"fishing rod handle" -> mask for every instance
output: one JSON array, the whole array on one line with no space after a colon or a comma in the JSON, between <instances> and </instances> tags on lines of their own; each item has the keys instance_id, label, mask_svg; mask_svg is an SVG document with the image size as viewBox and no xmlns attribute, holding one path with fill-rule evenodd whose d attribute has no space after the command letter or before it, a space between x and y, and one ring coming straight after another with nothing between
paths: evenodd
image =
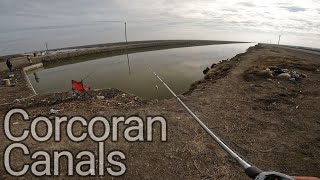
<instances>
[{"instance_id":1,"label":"fishing rod handle","mask_svg":"<svg viewBox=\"0 0 320 180\"><path fill-rule=\"evenodd\" d=\"M282 173L277 172L273 171L268 171L270 172L262 172L258 175L256 176L255 180L295 180L294 178Z\"/></svg>"}]
</instances>

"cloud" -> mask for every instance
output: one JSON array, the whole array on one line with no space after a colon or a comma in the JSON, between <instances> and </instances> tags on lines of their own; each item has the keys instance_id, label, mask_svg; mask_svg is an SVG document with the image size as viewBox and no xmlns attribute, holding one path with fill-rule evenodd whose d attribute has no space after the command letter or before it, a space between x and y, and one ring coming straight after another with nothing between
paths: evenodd
<instances>
[{"instance_id":1,"label":"cloud","mask_svg":"<svg viewBox=\"0 0 320 180\"><path fill-rule=\"evenodd\" d=\"M168 24L173 25L186 22L194 23L201 26L214 26L218 24L227 28L233 23L233 29L238 25L246 26L247 29L260 29L262 31L278 31L280 25L288 27L294 22L295 25L303 25L302 21L308 21L312 24L317 24L319 21L319 9L314 9L314 11L309 11L310 8L317 7L317 4L312 4L294 0L284 0L279 3L277 0L261 1L255 1L251 0L245 1L203 0L199 1L187 0L158 0L151 3L147 0L112 0L108 1L98 0L94 0L94 2L83 0L74 0L64 1L60 0L54 1L50 1L22 0L18 3L15 1L4 0L0 2L0 20L10 29L18 27L20 29L40 26L38 27L48 26L49 21L51 26L62 26L72 24L84 24L99 21L123 21L139 23L164 24ZM289 28L290 31L296 31L296 33L303 33L298 27L296 30ZM299 12L299 16L296 16L291 13Z\"/></svg>"},{"instance_id":2,"label":"cloud","mask_svg":"<svg viewBox=\"0 0 320 180\"><path fill-rule=\"evenodd\" d=\"M205 38L204 32L208 32L211 38L230 38L221 34L221 36L212 36L221 32L231 32L240 39L244 38L243 34L254 37L259 37L253 34L273 35L282 32L286 34L292 34L303 37L306 36L315 37L313 42L320 42L318 38L320 33L320 1L304 0L236 0L232 1L218 0L159 0L150 2L150 0L78 0L57 0L53 1L47 0L40 1L36 0L21 0L17 1L7 0L0 0L0 20L2 23L0 30L0 38L7 42L16 42L15 39L25 39L27 35L24 31L30 32L30 38L34 34L43 33L43 37L50 36L54 37L57 33L61 33L65 37L76 37L76 35L65 34L71 32L82 34L88 33L88 27L92 31L103 33L106 29L116 26L120 28L125 20L128 24L128 28L134 29L137 32L131 32L137 39L145 37L144 34L148 33L150 39L167 38L174 38L178 37L185 38ZM181 35L180 31L185 32L184 36ZM100 37L94 37L97 39L103 39ZM75 39L71 40L75 42L79 41ZM0 43L0 49L4 45ZM117 28L115 32L120 31Z\"/></svg>"},{"instance_id":3,"label":"cloud","mask_svg":"<svg viewBox=\"0 0 320 180\"><path fill-rule=\"evenodd\" d=\"M289 6L291 7L282 7L282 8L286 9L290 12L295 12L306 11L306 9L301 7L293 6Z\"/></svg>"},{"instance_id":4,"label":"cloud","mask_svg":"<svg viewBox=\"0 0 320 180\"><path fill-rule=\"evenodd\" d=\"M253 7L256 5L250 2L240 2L236 4L241 5L249 7Z\"/></svg>"}]
</instances>

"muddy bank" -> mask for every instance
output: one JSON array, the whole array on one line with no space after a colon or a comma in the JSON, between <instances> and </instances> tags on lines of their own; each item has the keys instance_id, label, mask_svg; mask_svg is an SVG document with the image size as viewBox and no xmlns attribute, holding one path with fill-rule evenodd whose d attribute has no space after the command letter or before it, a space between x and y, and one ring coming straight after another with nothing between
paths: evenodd
<instances>
[{"instance_id":1,"label":"muddy bank","mask_svg":"<svg viewBox=\"0 0 320 180\"><path fill-rule=\"evenodd\" d=\"M318 56L272 47L258 45L249 49L246 53L237 56L212 67L201 81L194 83L192 91L180 97L203 121L211 129L227 143L249 161L262 169L279 171L291 175L298 175L319 176L320 157L320 112L320 77ZM109 139L104 142L108 145L106 150L119 149L126 153L127 172L118 179L244 179L248 178L234 161L210 139L208 135L196 124L175 99L147 101L141 100L132 95L114 90L105 90L103 93L94 94L95 98L71 99L61 102L53 102L62 96L58 94L27 101L15 105L24 107L32 117L39 115L48 115L49 109L56 109L61 111L56 115L64 115L69 116L80 115L88 119L97 115L108 117L118 114L129 116L133 115L144 117L151 115L160 115L166 118L168 129L168 142L162 142L155 140L151 143L128 143L127 141L113 142ZM72 143L66 139L56 144L52 140L42 143L35 143L31 137L22 142L29 146L31 152L41 149L49 151L66 149L75 153L84 150L96 151L96 143L89 140L78 143ZM263 69L273 66L280 66L284 68L306 74L307 78L297 81L291 81L287 79L270 78L252 75L247 78L248 69L255 66ZM19 167L28 159L15 155L12 159L14 166ZM0 148L1 154L10 142L4 134L0 134L1 141ZM16 133L29 126L29 122L17 121L18 125L13 125ZM14 179L6 173L2 164L0 172L2 178ZM0 109L1 117L5 114L7 106ZM66 163L61 163L61 169L67 169ZM59 178L66 178L65 172ZM46 101L36 104L42 99L46 99ZM69 177L74 180L81 177ZM26 177L33 177L29 172ZM8 89L5 94L11 94ZM97 96L104 96L104 98L97 98ZM40 133L45 130L39 128ZM79 126L76 130L82 130ZM62 128L66 128L65 123ZM100 179L96 176L92 178Z\"/></svg>"}]
</instances>

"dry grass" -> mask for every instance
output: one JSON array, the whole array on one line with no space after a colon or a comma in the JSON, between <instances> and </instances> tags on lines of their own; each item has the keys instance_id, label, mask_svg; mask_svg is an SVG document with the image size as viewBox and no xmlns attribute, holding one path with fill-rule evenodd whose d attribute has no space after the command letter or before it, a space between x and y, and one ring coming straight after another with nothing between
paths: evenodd
<instances>
[{"instance_id":1,"label":"dry grass","mask_svg":"<svg viewBox=\"0 0 320 180\"><path fill-rule=\"evenodd\" d=\"M190 85L190 89L184 94L188 94L190 93L194 90L197 89L198 85L208 82L208 81L213 82L224 77L228 75L228 74L235 65L235 60L222 60L220 63L216 64L210 68L210 69L204 77L204 78L194 82Z\"/></svg>"},{"instance_id":2,"label":"dry grass","mask_svg":"<svg viewBox=\"0 0 320 180\"><path fill-rule=\"evenodd\" d=\"M273 76L271 72L264 69L266 69L265 67L257 66L253 66L248 69L244 71L243 75L244 79L248 81L252 80L263 79L269 78L273 78Z\"/></svg>"},{"instance_id":3,"label":"dry grass","mask_svg":"<svg viewBox=\"0 0 320 180\"><path fill-rule=\"evenodd\" d=\"M260 62L263 64L261 65L276 66L283 68L292 68L304 70L309 71L315 71L318 67L319 69L319 65L317 64L312 63L304 59L299 58L295 57L285 57L273 56L269 56L265 58L263 58Z\"/></svg>"}]
</instances>

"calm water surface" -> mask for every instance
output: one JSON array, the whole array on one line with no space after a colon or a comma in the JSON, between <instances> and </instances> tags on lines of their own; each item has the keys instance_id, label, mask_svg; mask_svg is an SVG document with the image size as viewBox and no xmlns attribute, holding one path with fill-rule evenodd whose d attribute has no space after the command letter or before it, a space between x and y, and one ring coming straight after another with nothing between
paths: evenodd
<instances>
[{"instance_id":1,"label":"calm water surface","mask_svg":"<svg viewBox=\"0 0 320 180\"><path fill-rule=\"evenodd\" d=\"M152 73L148 67L150 66L177 94L181 94L189 89L191 83L204 77L202 71L208 66L210 67L212 63L216 63L223 59L231 58L239 53L245 52L247 48L255 44L250 43L236 44L214 45L193 47L170 49L129 54L129 63L126 55L121 55L104 58L100 58L88 61L65 65L57 66L48 66L28 75L31 82L38 93L61 92L70 90L72 79L80 81L85 77L84 84L95 89L110 88L116 88L136 95L143 98L150 99L163 99L173 97Z\"/></svg>"}]
</instances>

